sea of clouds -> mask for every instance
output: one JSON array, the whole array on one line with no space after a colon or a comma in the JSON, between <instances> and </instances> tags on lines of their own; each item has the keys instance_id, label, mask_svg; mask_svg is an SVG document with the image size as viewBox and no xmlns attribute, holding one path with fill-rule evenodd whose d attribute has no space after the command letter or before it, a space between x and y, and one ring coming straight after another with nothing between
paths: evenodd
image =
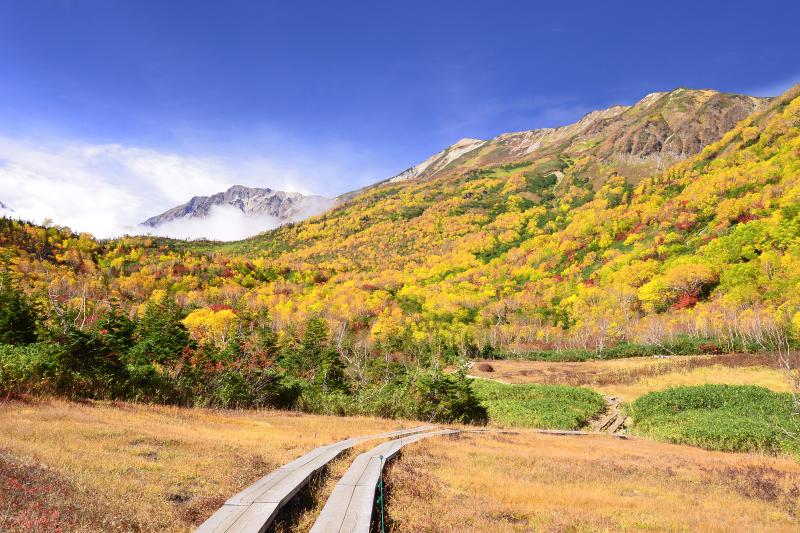
<instances>
[{"instance_id":1,"label":"sea of clouds","mask_svg":"<svg viewBox=\"0 0 800 533\"><path fill-rule=\"evenodd\" d=\"M61 141L47 142L23 140L0 135L0 201L7 206L0 214L38 223L48 221L102 238L130 235L152 234L187 239L238 240L275 227L281 222L270 216L247 216L235 207L214 209L208 218L179 220L154 228L142 226L142 221L189 200L193 196L214 194L237 184L310 194L310 189L319 189L321 181L334 174L346 174L339 169L322 167L314 161L313 154L288 164L266 158L226 159L174 153L119 144L101 144ZM320 213L328 205L312 206L302 216Z\"/></svg>"}]
</instances>

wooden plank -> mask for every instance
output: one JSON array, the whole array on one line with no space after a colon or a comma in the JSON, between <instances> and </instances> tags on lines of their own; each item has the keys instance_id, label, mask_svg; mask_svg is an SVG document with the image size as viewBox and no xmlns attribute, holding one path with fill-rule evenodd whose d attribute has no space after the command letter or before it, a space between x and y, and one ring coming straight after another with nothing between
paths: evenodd
<instances>
[{"instance_id":1,"label":"wooden plank","mask_svg":"<svg viewBox=\"0 0 800 533\"><path fill-rule=\"evenodd\" d=\"M244 531L256 533L264 533L272 523L280 510L281 505L273 502L265 503L256 502L246 507L246 510L238 516L236 520L227 531Z\"/></svg>"},{"instance_id":2,"label":"wooden plank","mask_svg":"<svg viewBox=\"0 0 800 533\"><path fill-rule=\"evenodd\" d=\"M201 533L247 533L264 531L274 520L279 510L307 484L311 477L344 451L365 440L410 435L436 428L434 426L426 425L413 428L393 431L374 435L350 438L339 442L319 447L277 469L228 499L227 503L195 530Z\"/></svg>"},{"instance_id":3,"label":"wooden plank","mask_svg":"<svg viewBox=\"0 0 800 533\"><path fill-rule=\"evenodd\" d=\"M293 470L290 468L282 467L265 476L255 483L227 500L225 504L232 505L248 505L254 502L257 496L282 479Z\"/></svg>"},{"instance_id":4,"label":"wooden plank","mask_svg":"<svg viewBox=\"0 0 800 533\"><path fill-rule=\"evenodd\" d=\"M534 433L549 435L572 436L580 436L589 435L590 433L584 431L574 430L533 430Z\"/></svg>"},{"instance_id":5,"label":"wooden plank","mask_svg":"<svg viewBox=\"0 0 800 533\"><path fill-rule=\"evenodd\" d=\"M596 427L597 430L602 430L607 426L618 416L618 412L614 412L605 417Z\"/></svg>"},{"instance_id":6,"label":"wooden plank","mask_svg":"<svg viewBox=\"0 0 800 533\"><path fill-rule=\"evenodd\" d=\"M613 434L614 433L621 428L625 421L627 417L621 414L620 414L615 422L608 428L608 432Z\"/></svg>"},{"instance_id":7,"label":"wooden plank","mask_svg":"<svg viewBox=\"0 0 800 533\"><path fill-rule=\"evenodd\" d=\"M316 533L339 533L341 526L341 522L338 518L341 509L347 509L352 499L356 485L341 485L337 484L334 488L312 529Z\"/></svg>"},{"instance_id":8,"label":"wooden plank","mask_svg":"<svg viewBox=\"0 0 800 533\"><path fill-rule=\"evenodd\" d=\"M459 430L442 430L411 435L383 443L360 455L355 459L348 470L336 485L332 494L327 501L311 530L312 533L369 532L376 488L385 462L395 456L403 446L433 436L457 433Z\"/></svg>"},{"instance_id":9,"label":"wooden plank","mask_svg":"<svg viewBox=\"0 0 800 533\"><path fill-rule=\"evenodd\" d=\"M346 514L339 529L340 532L369 533L372 520L376 490L376 485L361 485L355 487L351 501Z\"/></svg>"},{"instance_id":10,"label":"wooden plank","mask_svg":"<svg viewBox=\"0 0 800 533\"><path fill-rule=\"evenodd\" d=\"M225 532L235 523L239 516L246 511L249 505L235 505L225 504L208 519L201 526L204 532L215 533L221 533Z\"/></svg>"}]
</instances>

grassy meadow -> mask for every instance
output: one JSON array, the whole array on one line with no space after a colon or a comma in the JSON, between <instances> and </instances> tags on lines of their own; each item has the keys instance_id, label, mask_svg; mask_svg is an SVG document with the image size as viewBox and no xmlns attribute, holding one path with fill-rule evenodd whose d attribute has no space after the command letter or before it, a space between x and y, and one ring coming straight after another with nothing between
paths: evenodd
<instances>
[{"instance_id":1,"label":"grassy meadow","mask_svg":"<svg viewBox=\"0 0 800 533\"><path fill-rule=\"evenodd\" d=\"M797 526L794 510L800 502L800 447L791 434L800 432L800 425L793 414L788 382L769 354L731 354L666 358L635 358L585 362L485 361L474 365L469 373L487 379L470 379L474 395L488 414L490 427L517 428L515 434L469 434L410 446L386 472L391 494L388 510L393 531L666 530L791 530ZM231 495L268 472L315 447L351 436L407 427L416 422L362 417L337 417L271 410L220 410L101 401L72 402L54 399L17 399L0 403L0 531L182 531L187 531L204 520ZM290 505L273 529L278 532L307 530L353 456L374 444L367 442L337 461ZM628 441L602 435L559 438L534 434L525 428L580 429L606 409L604 394L623 398L623 408L631 417Z\"/></svg>"},{"instance_id":2,"label":"grassy meadow","mask_svg":"<svg viewBox=\"0 0 800 533\"><path fill-rule=\"evenodd\" d=\"M0 531L54 531L58 525L66 531L187 531L204 520L230 496L277 467L318 446L349 437L398 429L404 422L360 417L331 417L275 411L229 411L99 402L79 403L55 400L29 402L0 402Z\"/></svg>"},{"instance_id":3,"label":"grassy meadow","mask_svg":"<svg viewBox=\"0 0 800 533\"><path fill-rule=\"evenodd\" d=\"M774 531L797 531L800 487L800 465L788 458L748 454L722 453L640 439L623 440L603 435L560 437L521 432L517 434L466 435L424 441L404 452L402 459L391 465L385 478L389 489L388 514L394 532L468 531L494 533L501 531Z\"/></svg>"},{"instance_id":4,"label":"grassy meadow","mask_svg":"<svg viewBox=\"0 0 800 533\"><path fill-rule=\"evenodd\" d=\"M665 358L641 357L580 362L555 362L512 360L495 360L479 361L469 369L470 375L510 384L555 384L588 387L609 396L615 396L627 401L632 401L646 393L683 385L701 385L706 383L762 386L776 392L788 392L791 386L785 374L778 366L777 356L769 353L743 354L676 356Z\"/></svg>"},{"instance_id":5,"label":"grassy meadow","mask_svg":"<svg viewBox=\"0 0 800 533\"><path fill-rule=\"evenodd\" d=\"M709 449L732 451L755 451L769 453L800 453L800 424L791 393L776 393L762 387L747 385L710 385L674 387L664 391L648 393L627 406L627 412L636 420L633 429L635 433L671 442L694 445Z\"/></svg>"}]
</instances>

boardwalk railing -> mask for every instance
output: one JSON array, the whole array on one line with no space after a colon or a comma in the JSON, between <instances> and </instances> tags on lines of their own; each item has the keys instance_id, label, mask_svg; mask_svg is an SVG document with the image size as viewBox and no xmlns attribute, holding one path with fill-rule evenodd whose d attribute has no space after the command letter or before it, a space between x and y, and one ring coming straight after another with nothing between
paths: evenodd
<instances>
[{"instance_id":1,"label":"boardwalk railing","mask_svg":"<svg viewBox=\"0 0 800 533\"><path fill-rule=\"evenodd\" d=\"M317 448L270 473L252 485L233 496L195 531L199 533L262 533L271 525L281 508L306 485L313 475L346 450L366 440L397 437L435 429L435 426L420 426L414 428L367 436L353 438Z\"/></svg>"},{"instance_id":2,"label":"boardwalk railing","mask_svg":"<svg viewBox=\"0 0 800 533\"><path fill-rule=\"evenodd\" d=\"M404 445L432 436L457 433L457 430L442 430L417 434L383 443L368 451L359 455L334 488L310 533L342 533L358 532L368 533L370 529L376 489L384 462L397 454Z\"/></svg>"}]
</instances>

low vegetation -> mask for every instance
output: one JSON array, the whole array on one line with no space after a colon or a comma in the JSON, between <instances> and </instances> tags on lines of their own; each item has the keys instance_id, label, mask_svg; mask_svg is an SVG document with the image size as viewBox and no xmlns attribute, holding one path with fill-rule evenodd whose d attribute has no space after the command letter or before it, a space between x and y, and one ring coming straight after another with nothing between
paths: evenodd
<instances>
[{"instance_id":1,"label":"low vegetation","mask_svg":"<svg viewBox=\"0 0 800 533\"><path fill-rule=\"evenodd\" d=\"M577 362L555 362L512 360L497 360L478 362L469 369L470 375L516 384L557 384L589 387L606 395L632 401L646 393L683 385L720 384L753 385L765 387L776 392L790 392L792 386L778 356L773 353L739 353L720 355L674 356L663 358L645 357ZM795 367L800 366L797 354L789 357L789 364Z\"/></svg>"},{"instance_id":2,"label":"low vegetation","mask_svg":"<svg viewBox=\"0 0 800 533\"><path fill-rule=\"evenodd\" d=\"M85 328L73 315L66 314L54 324L45 320L19 289L9 273L0 271L0 301L13 304L14 313L0 312L0 336L13 344L0 344L0 394L16 395L27 394L63 396L71 398L114 399L226 408L261 407L293 408L315 413L345 415L375 415L390 418L409 418L441 422L485 422L486 416L462 373L445 374L432 365L418 366L388 360L362 359L358 367L347 369L343 358L353 356L351 351L334 348L326 321L317 316L308 320L300 337L279 337L269 326L259 327L255 317L246 322L229 308L201 309L188 314L165 292L158 292L144 305L141 316L129 317L115 306L98 322Z\"/></svg>"},{"instance_id":3,"label":"low vegetation","mask_svg":"<svg viewBox=\"0 0 800 533\"><path fill-rule=\"evenodd\" d=\"M743 346L739 345L727 345L715 339L681 335L664 343L649 344L622 342L612 346L605 346L594 349L554 349L512 352L508 351L492 351L492 357L496 359L559 362L577 362L653 356L673 356L728 353ZM744 346L758 350L760 346Z\"/></svg>"},{"instance_id":4,"label":"low vegetation","mask_svg":"<svg viewBox=\"0 0 800 533\"><path fill-rule=\"evenodd\" d=\"M800 450L800 425L792 395L788 393L776 393L762 387L727 385L701 385L678 387L646 394L629 405L627 410L634 420L633 432L669 442L688 444L714 450L735 451L754 451L771 453L786 452L797 454Z\"/></svg>"},{"instance_id":5,"label":"low vegetation","mask_svg":"<svg viewBox=\"0 0 800 533\"><path fill-rule=\"evenodd\" d=\"M229 497L270 471L314 448L350 437L394 430L412 423L360 417L333 417L273 411L212 410L111 402L73 402L52 400L27 402L0 402L0 531L89 531L186 531L202 522ZM352 453L357 453L376 443L368 442Z\"/></svg>"},{"instance_id":6,"label":"low vegetation","mask_svg":"<svg viewBox=\"0 0 800 533\"><path fill-rule=\"evenodd\" d=\"M605 402L599 394L589 389L562 385L508 385L485 380L476 380L473 387L478 398L487 411L490 422L500 426L513 427L529 427L549 429L579 429L605 408Z\"/></svg>"},{"instance_id":7,"label":"low vegetation","mask_svg":"<svg viewBox=\"0 0 800 533\"><path fill-rule=\"evenodd\" d=\"M732 366L716 364L705 366L678 368L670 372L665 372L652 375L643 375L634 381L598 386L596 390L610 396L615 396L627 402L631 402L648 393L683 386L694 386L708 384L751 385L763 387L775 392L789 392L793 389L786 377L785 373L771 366Z\"/></svg>"},{"instance_id":8,"label":"low vegetation","mask_svg":"<svg viewBox=\"0 0 800 533\"><path fill-rule=\"evenodd\" d=\"M721 453L641 439L622 440L606 436L557 437L521 432L517 434L479 435L427 440L406 448L401 459L389 466L386 481L389 490L388 515L394 532L472 531L489 533L519 531L760 531L783 532L796 531L800 489L800 465L788 458L748 454Z\"/></svg>"}]
</instances>

